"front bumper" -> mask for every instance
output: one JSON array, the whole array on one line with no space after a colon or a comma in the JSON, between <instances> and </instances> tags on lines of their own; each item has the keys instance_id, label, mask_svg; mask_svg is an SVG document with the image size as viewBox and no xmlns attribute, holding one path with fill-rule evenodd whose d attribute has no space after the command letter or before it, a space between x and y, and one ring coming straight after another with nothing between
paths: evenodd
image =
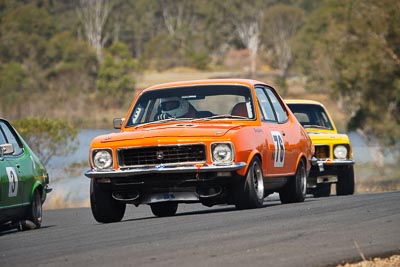
<instances>
[{"instance_id":1,"label":"front bumper","mask_svg":"<svg viewBox=\"0 0 400 267\"><path fill-rule=\"evenodd\" d=\"M308 183L307 187L312 188L316 187L317 184L324 183L334 183L338 181L338 174L351 167L355 164L355 161L351 159L345 160L318 159L314 157L311 159L312 165L309 176L307 182Z\"/></svg>"},{"instance_id":2,"label":"front bumper","mask_svg":"<svg viewBox=\"0 0 400 267\"><path fill-rule=\"evenodd\" d=\"M238 162L231 165L216 166L214 165L204 165L199 167L194 165L186 166L168 166L160 165L148 168L135 168L123 170L101 171L89 170L84 174L89 178L111 178L132 177L142 175L160 174L177 173L192 173L215 172L227 172L236 171L242 169L246 167L246 162Z\"/></svg>"},{"instance_id":3,"label":"front bumper","mask_svg":"<svg viewBox=\"0 0 400 267\"><path fill-rule=\"evenodd\" d=\"M190 203L202 201L206 201L212 203L206 199L211 199L215 205L218 201L227 202L222 201L226 196L224 192L234 182L235 172L246 167L246 162L239 162L234 164L225 166L219 166L200 164L194 164L182 166L166 166L162 165L145 168L138 168L113 171L97 171L89 170L84 174L98 183L103 190L111 192L113 198L119 201L130 203L137 205L169 201L174 201L184 203Z\"/></svg>"},{"instance_id":4,"label":"front bumper","mask_svg":"<svg viewBox=\"0 0 400 267\"><path fill-rule=\"evenodd\" d=\"M313 157L311 161L313 166L317 166L319 171L324 173L326 166L328 169L333 167L334 168L338 166L350 166L355 164L355 161L351 159L344 160L336 159L333 160L329 159L318 159L314 157Z\"/></svg>"}]
</instances>

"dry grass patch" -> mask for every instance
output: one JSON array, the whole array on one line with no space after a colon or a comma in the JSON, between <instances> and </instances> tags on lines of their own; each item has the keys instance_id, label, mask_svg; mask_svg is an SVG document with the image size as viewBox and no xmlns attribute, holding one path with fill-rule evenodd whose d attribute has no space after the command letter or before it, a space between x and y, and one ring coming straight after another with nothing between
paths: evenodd
<instances>
[{"instance_id":1,"label":"dry grass patch","mask_svg":"<svg viewBox=\"0 0 400 267\"><path fill-rule=\"evenodd\" d=\"M369 260L364 260L360 262L356 263L347 263L343 265L338 265L338 267L399 267L400 265L400 255L393 255L393 256L386 258L376 258Z\"/></svg>"},{"instance_id":2,"label":"dry grass patch","mask_svg":"<svg viewBox=\"0 0 400 267\"><path fill-rule=\"evenodd\" d=\"M356 164L355 167L356 178L355 179L355 191L359 193L372 192L379 192L400 191L400 167L396 165L392 164L385 164L384 168L382 169L377 168L374 164L368 163L363 164Z\"/></svg>"}]
</instances>

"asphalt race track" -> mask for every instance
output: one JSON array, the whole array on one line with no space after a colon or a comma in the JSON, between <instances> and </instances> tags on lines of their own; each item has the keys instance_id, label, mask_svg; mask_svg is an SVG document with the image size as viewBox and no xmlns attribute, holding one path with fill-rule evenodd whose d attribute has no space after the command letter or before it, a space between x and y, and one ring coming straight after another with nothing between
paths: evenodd
<instances>
[{"instance_id":1,"label":"asphalt race track","mask_svg":"<svg viewBox=\"0 0 400 267\"><path fill-rule=\"evenodd\" d=\"M284 205L275 199L266 199L263 208L251 210L236 210L231 206L217 206L210 208L199 205L180 205L176 217L158 218L152 216L149 206L128 206L123 222L111 224L98 224L93 218L89 208L76 209L52 210L44 211L43 227L38 230L22 232L8 231L0 233L0 266L209 266L332 266L344 262L361 260L361 253L367 258L400 253L400 192L367 194L341 197L332 196L328 198L307 198L305 203Z\"/></svg>"}]
</instances>

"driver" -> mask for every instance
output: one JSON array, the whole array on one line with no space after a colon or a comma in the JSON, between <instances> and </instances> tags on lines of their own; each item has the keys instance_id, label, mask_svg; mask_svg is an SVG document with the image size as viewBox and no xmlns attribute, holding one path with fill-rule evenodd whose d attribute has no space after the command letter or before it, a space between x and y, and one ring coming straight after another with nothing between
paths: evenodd
<instances>
[{"instance_id":1,"label":"driver","mask_svg":"<svg viewBox=\"0 0 400 267\"><path fill-rule=\"evenodd\" d=\"M171 117L180 118L191 118L195 117L195 111L188 101L188 100L177 97L170 97L166 98L162 98L160 101L161 111L161 113L158 117L158 119L166 119Z\"/></svg>"}]
</instances>

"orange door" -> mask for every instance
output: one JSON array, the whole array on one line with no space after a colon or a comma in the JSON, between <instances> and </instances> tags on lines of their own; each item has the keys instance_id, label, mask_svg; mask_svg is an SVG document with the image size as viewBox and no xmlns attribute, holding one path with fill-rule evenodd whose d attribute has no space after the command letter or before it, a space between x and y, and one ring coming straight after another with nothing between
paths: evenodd
<instances>
[{"instance_id":1,"label":"orange door","mask_svg":"<svg viewBox=\"0 0 400 267\"><path fill-rule=\"evenodd\" d=\"M260 86L255 88L257 96L258 106L262 124L266 135L265 140L268 150L266 153L266 175L286 175L292 172L293 166L292 167L293 161L292 144L295 139L291 137L293 124L288 115L288 113L279 96L274 89L269 87Z\"/></svg>"},{"instance_id":2,"label":"orange door","mask_svg":"<svg viewBox=\"0 0 400 267\"><path fill-rule=\"evenodd\" d=\"M285 135L280 130L278 126L270 123L264 123L264 131L266 135L265 138L265 142L267 147L266 156L265 154L266 165L267 169L266 172L268 176L273 176L280 175L287 172L287 149L284 145L288 143L285 141Z\"/></svg>"}]
</instances>

